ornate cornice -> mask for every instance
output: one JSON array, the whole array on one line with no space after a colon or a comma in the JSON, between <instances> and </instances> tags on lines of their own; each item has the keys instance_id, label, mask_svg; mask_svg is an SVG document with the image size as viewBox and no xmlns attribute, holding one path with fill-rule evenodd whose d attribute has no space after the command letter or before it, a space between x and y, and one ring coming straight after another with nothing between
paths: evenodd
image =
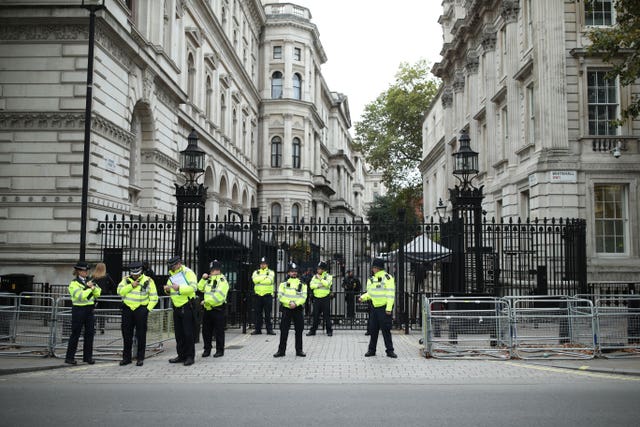
<instances>
[{"instance_id":1,"label":"ornate cornice","mask_svg":"<svg viewBox=\"0 0 640 427\"><path fill-rule=\"evenodd\" d=\"M466 58L465 69L467 74L474 74L478 72L479 64L479 59L478 55L474 52L472 53L468 53Z\"/></svg>"},{"instance_id":2,"label":"ornate cornice","mask_svg":"<svg viewBox=\"0 0 640 427\"><path fill-rule=\"evenodd\" d=\"M441 98L442 105L444 109L451 107L453 103L453 90L448 86L443 89L443 90Z\"/></svg>"},{"instance_id":3,"label":"ornate cornice","mask_svg":"<svg viewBox=\"0 0 640 427\"><path fill-rule=\"evenodd\" d=\"M502 0L501 9L501 13L500 11L502 17L506 23L512 23L517 22L518 13L520 9L519 0Z\"/></svg>"},{"instance_id":4,"label":"ornate cornice","mask_svg":"<svg viewBox=\"0 0 640 427\"><path fill-rule=\"evenodd\" d=\"M12 25L5 22L0 22L0 40L88 40L88 25L76 24L58 24L36 25L31 24L27 25Z\"/></svg>"},{"instance_id":5,"label":"ornate cornice","mask_svg":"<svg viewBox=\"0 0 640 427\"><path fill-rule=\"evenodd\" d=\"M481 44L485 52L495 50L497 38L496 33L493 29L485 29L482 35Z\"/></svg>"},{"instance_id":6,"label":"ornate cornice","mask_svg":"<svg viewBox=\"0 0 640 427\"><path fill-rule=\"evenodd\" d=\"M99 115L92 115L92 130L110 140L129 148L133 142L135 137L133 133L124 129L107 119Z\"/></svg>"},{"instance_id":7,"label":"ornate cornice","mask_svg":"<svg viewBox=\"0 0 640 427\"><path fill-rule=\"evenodd\" d=\"M180 166L178 161L171 157L161 152L156 149L149 149L147 150L141 150L141 156L146 164L147 163L151 162L165 166L167 170L174 171Z\"/></svg>"},{"instance_id":8,"label":"ornate cornice","mask_svg":"<svg viewBox=\"0 0 640 427\"><path fill-rule=\"evenodd\" d=\"M465 76L462 70L458 69L456 71L454 75L453 85L453 91L456 93L462 92L464 90L465 84Z\"/></svg>"},{"instance_id":9,"label":"ornate cornice","mask_svg":"<svg viewBox=\"0 0 640 427\"><path fill-rule=\"evenodd\" d=\"M105 50L112 55L112 57L118 61L126 70L131 70L133 66L133 63L131 59L132 55L124 50L122 47L111 38L107 30L108 26L99 23L96 26L95 41Z\"/></svg>"},{"instance_id":10,"label":"ornate cornice","mask_svg":"<svg viewBox=\"0 0 640 427\"><path fill-rule=\"evenodd\" d=\"M0 112L0 128L5 129L82 129L84 126L84 113L76 112L69 112L65 113L57 112Z\"/></svg>"}]
</instances>

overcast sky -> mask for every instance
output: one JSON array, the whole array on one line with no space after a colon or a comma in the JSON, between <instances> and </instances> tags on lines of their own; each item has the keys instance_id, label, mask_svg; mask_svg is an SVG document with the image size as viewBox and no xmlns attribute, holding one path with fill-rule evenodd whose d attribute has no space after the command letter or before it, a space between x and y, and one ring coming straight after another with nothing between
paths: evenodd
<instances>
[{"instance_id":1,"label":"overcast sky","mask_svg":"<svg viewBox=\"0 0 640 427\"><path fill-rule=\"evenodd\" d=\"M371 102L392 83L400 62L414 63L423 57L432 64L440 60L440 53L442 46L442 34L440 25L437 21L442 11L441 0L325 0L290 0L290 2L308 8L320 34L320 39L328 58L322 69L325 80L332 91L340 92L348 96L352 123L359 120L365 105Z\"/></svg>"}]
</instances>

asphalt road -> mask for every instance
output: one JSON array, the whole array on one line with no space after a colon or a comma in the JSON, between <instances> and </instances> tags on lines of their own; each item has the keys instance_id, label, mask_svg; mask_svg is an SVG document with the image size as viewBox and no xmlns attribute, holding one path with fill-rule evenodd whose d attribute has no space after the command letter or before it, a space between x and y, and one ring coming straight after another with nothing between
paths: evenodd
<instances>
[{"instance_id":1,"label":"asphalt road","mask_svg":"<svg viewBox=\"0 0 640 427\"><path fill-rule=\"evenodd\" d=\"M47 381L43 383L6 381L0 382L1 413L0 426L72 425L83 426L299 426L498 426L617 426L637 426L640 413L638 406L640 382L614 379L575 377L561 373L549 372L545 382L518 382L499 384L468 384L435 382L420 385L382 384L205 384L147 384L83 383Z\"/></svg>"}]
</instances>

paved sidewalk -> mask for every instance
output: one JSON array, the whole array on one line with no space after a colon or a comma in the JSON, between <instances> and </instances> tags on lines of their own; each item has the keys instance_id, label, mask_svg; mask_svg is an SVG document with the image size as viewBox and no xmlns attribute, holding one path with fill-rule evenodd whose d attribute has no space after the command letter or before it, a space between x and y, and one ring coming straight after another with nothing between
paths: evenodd
<instances>
[{"instance_id":1,"label":"paved sidewalk","mask_svg":"<svg viewBox=\"0 0 640 427\"><path fill-rule=\"evenodd\" d=\"M367 349L368 339L362 331L336 330L333 337L327 337L321 331L315 337L303 337L306 358L295 357L293 330L289 335L287 354L283 359L275 359L271 356L277 350L280 332L275 336L242 334L239 329L229 329L226 335L226 351L223 359L201 358L202 343L196 344L196 365L209 364L215 360L229 362L237 361L250 368L254 364L259 363L264 367L265 362L277 369L281 360L294 358L297 362L309 364L310 369L309 374L313 376L313 361L324 360L323 371L315 374L330 374L345 379L352 378L357 381L363 378L362 369L366 369L364 354ZM466 369L474 369L473 360L449 360L426 359L422 357L420 341L421 335L416 332L406 336L402 331L394 331L394 347L400 358L392 359L385 357L383 339L379 338L377 356L368 360L373 363L388 365L397 368L410 364L413 368L423 366L428 370L435 369L445 369L453 364L464 365ZM612 374L640 376L640 357L628 357L624 358L564 360L510 360L512 363L545 367ZM24 355L20 356L0 356L0 375L4 375L64 368L72 368L61 359L36 355ZM164 343L164 351L154 356L148 357L143 368L135 369L146 369L148 365L160 364L164 369L168 359L175 356L175 340L170 340ZM97 363L95 367L102 365L112 367L115 360L102 361L96 357ZM79 363L76 367L87 366L78 359Z\"/></svg>"}]
</instances>

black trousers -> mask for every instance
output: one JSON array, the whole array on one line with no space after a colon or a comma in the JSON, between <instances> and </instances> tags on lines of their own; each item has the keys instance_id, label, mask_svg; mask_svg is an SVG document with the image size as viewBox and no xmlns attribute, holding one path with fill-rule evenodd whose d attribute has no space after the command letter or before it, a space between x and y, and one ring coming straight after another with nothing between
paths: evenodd
<instances>
[{"instance_id":1,"label":"black trousers","mask_svg":"<svg viewBox=\"0 0 640 427\"><path fill-rule=\"evenodd\" d=\"M367 325L367 333L371 334L373 329L373 317L374 319L373 307L372 303L369 301L368 300L369 311L369 315Z\"/></svg>"},{"instance_id":2,"label":"black trousers","mask_svg":"<svg viewBox=\"0 0 640 427\"><path fill-rule=\"evenodd\" d=\"M123 361L131 362L134 330L137 342L137 346L136 357L138 361L144 360L146 347L147 321L149 312L146 306L140 306L134 310L123 304L121 328L123 339Z\"/></svg>"},{"instance_id":3,"label":"black trousers","mask_svg":"<svg viewBox=\"0 0 640 427\"><path fill-rule=\"evenodd\" d=\"M381 330L385 345L386 351L388 353L394 351L391 334L392 316L386 314L386 306L374 307L371 314L372 323L371 323L370 340L368 350L374 353L376 352L379 331Z\"/></svg>"},{"instance_id":4,"label":"black trousers","mask_svg":"<svg viewBox=\"0 0 640 427\"><path fill-rule=\"evenodd\" d=\"M255 303L255 331L262 331L263 319L264 314L264 321L266 328L267 332L271 332L273 330L272 325L272 321L271 317L273 301L273 296L269 294L262 296L256 294L254 299Z\"/></svg>"},{"instance_id":5,"label":"black trousers","mask_svg":"<svg viewBox=\"0 0 640 427\"><path fill-rule=\"evenodd\" d=\"M295 348L296 352L302 352L303 344L303 336L304 324L303 307L299 306L294 309L283 307L281 307L282 315L280 325L280 341L278 351L285 354L287 343L289 330L291 325L292 320L293 320L295 331Z\"/></svg>"},{"instance_id":6,"label":"black trousers","mask_svg":"<svg viewBox=\"0 0 640 427\"><path fill-rule=\"evenodd\" d=\"M351 318L355 317L355 295L356 294L351 291L346 291L345 298L346 304L347 318Z\"/></svg>"},{"instance_id":7,"label":"black trousers","mask_svg":"<svg viewBox=\"0 0 640 427\"><path fill-rule=\"evenodd\" d=\"M325 329L327 333L332 333L332 326L330 314L330 297L328 294L326 297L318 298L314 298L313 305L313 321L311 329L310 327L310 332L314 332L318 329L319 323L320 314L322 314L325 325Z\"/></svg>"},{"instance_id":8,"label":"black trousers","mask_svg":"<svg viewBox=\"0 0 640 427\"><path fill-rule=\"evenodd\" d=\"M74 360L80 336L83 326L84 328L83 355L83 361L88 361L93 359L93 342L95 333L94 318L94 305L89 305L87 306L73 306L72 309L71 334L68 344L66 355L66 360Z\"/></svg>"},{"instance_id":9,"label":"black trousers","mask_svg":"<svg viewBox=\"0 0 640 427\"><path fill-rule=\"evenodd\" d=\"M226 317L224 305L222 308L214 308L210 310L203 310L202 331L203 341L205 350L211 350L213 337L215 334L216 348L216 352L224 353Z\"/></svg>"},{"instance_id":10,"label":"black trousers","mask_svg":"<svg viewBox=\"0 0 640 427\"><path fill-rule=\"evenodd\" d=\"M195 319L192 307L190 303L187 303L180 307L174 307L173 311L174 331L176 340L178 357L184 360L195 357L194 331Z\"/></svg>"}]
</instances>

